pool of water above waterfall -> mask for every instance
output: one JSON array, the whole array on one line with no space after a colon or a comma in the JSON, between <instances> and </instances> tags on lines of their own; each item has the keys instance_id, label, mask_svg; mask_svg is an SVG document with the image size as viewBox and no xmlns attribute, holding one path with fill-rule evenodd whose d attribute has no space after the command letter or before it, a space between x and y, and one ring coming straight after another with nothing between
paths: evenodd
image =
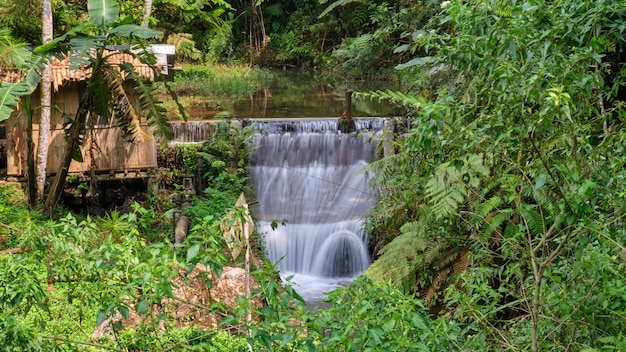
<instances>
[{"instance_id":1,"label":"pool of water above waterfall","mask_svg":"<svg viewBox=\"0 0 626 352\"><path fill-rule=\"evenodd\" d=\"M281 119L286 118L339 117L345 109L346 91L365 92L398 88L394 82L374 81L346 82L337 78L331 79L305 73L281 72L275 72L274 77L266 86L262 87L250 96L237 99L228 98L213 100L198 98L196 105L189 108L188 112L192 120L213 119L217 114L224 113L239 118L270 118ZM386 116L393 116L398 115L399 111L387 102L358 96L353 93L352 104L352 116L363 117Z\"/></svg>"}]
</instances>

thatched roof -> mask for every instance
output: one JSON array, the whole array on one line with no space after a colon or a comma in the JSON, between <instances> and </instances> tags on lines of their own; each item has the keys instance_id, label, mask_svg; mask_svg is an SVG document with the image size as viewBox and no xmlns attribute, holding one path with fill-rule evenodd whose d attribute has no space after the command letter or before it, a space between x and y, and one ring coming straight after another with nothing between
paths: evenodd
<instances>
[{"instance_id":1,"label":"thatched roof","mask_svg":"<svg viewBox=\"0 0 626 352\"><path fill-rule=\"evenodd\" d=\"M0 82L16 82L22 79L22 76L20 72L16 70L8 70L0 68Z\"/></svg>"},{"instance_id":2,"label":"thatched roof","mask_svg":"<svg viewBox=\"0 0 626 352\"><path fill-rule=\"evenodd\" d=\"M56 92L60 86L72 81L81 81L89 78L90 70L74 69L70 69L70 65L68 57L62 60L54 58L52 62L52 72L51 79L53 88ZM125 63L132 63L138 74L152 81L154 80L154 73L149 66L140 62L131 55L118 51L105 51L105 55L116 53L108 58L109 63L115 65ZM20 72L16 70L12 70L0 69L0 81L13 82L21 80L22 76Z\"/></svg>"}]
</instances>

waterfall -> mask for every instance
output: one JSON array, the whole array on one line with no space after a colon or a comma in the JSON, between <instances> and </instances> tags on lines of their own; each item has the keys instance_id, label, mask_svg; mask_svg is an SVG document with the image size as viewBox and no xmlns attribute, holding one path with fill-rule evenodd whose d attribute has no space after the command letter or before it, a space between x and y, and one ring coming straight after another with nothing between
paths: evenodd
<instances>
[{"instance_id":1,"label":"waterfall","mask_svg":"<svg viewBox=\"0 0 626 352\"><path fill-rule=\"evenodd\" d=\"M293 275L294 288L309 303L319 302L325 293L339 286L347 284L362 273L371 263L367 237L363 232L363 216L375 203L375 192L369 188L371 173L361 172L362 168L375 159L379 133L382 128L382 119L367 119L357 120L357 132L349 134L337 133L337 119L267 122L253 122L254 126L259 132L253 142L256 147L251 156L251 180L254 186L258 202L254 209L258 230L263 237L266 253L271 261L277 264L283 279ZM272 229L272 221L278 222L278 228ZM284 220L287 225L280 225ZM362 133L367 130L372 133Z\"/></svg>"},{"instance_id":2,"label":"waterfall","mask_svg":"<svg viewBox=\"0 0 626 352\"><path fill-rule=\"evenodd\" d=\"M188 144L201 143L211 137L215 129L214 122L210 121L171 121L170 124L175 137L169 143L171 144L183 143Z\"/></svg>"}]
</instances>

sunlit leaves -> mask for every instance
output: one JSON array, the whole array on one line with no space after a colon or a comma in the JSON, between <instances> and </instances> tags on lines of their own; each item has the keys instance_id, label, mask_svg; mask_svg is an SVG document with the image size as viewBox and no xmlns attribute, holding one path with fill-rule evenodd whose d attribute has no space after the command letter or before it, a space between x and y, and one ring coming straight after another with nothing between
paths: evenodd
<instances>
[{"instance_id":1,"label":"sunlit leaves","mask_svg":"<svg viewBox=\"0 0 626 352\"><path fill-rule=\"evenodd\" d=\"M102 29L104 29L118 18L119 14L119 8L117 4L114 0L89 0L87 4L90 18L96 25Z\"/></svg>"},{"instance_id":2,"label":"sunlit leaves","mask_svg":"<svg viewBox=\"0 0 626 352\"><path fill-rule=\"evenodd\" d=\"M157 36L162 35L161 31L156 30L141 26L130 24L125 24L114 27L108 30L108 35L118 35L125 38L131 38L135 37L145 39L153 38Z\"/></svg>"},{"instance_id":3,"label":"sunlit leaves","mask_svg":"<svg viewBox=\"0 0 626 352\"><path fill-rule=\"evenodd\" d=\"M0 84L0 122L9 118L14 109L16 108L20 101L20 96L27 94L31 91L28 86L25 82L14 83L2 82Z\"/></svg>"}]
</instances>

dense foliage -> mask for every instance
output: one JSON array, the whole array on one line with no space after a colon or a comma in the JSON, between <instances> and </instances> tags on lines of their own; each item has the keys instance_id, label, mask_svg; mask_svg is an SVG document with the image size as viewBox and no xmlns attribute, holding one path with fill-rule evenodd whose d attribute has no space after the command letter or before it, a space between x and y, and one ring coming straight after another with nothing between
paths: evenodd
<instances>
[{"instance_id":1,"label":"dense foliage","mask_svg":"<svg viewBox=\"0 0 626 352\"><path fill-rule=\"evenodd\" d=\"M371 218L370 229L386 246L368 273L378 281L390 280L406 292L418 295L430 302L432 309L462 324L465 333L484 341L488 350L548 349L623 348L624 279L626 275L623 252L626 236L624 229L624 103L622 54L626 44L624 37L624 3L595 1L530 1L523 2L481 1L447 1L441 4L442 12L424 29L411 34L411 43L397 48L415 53L415 58L401 66L415 74L415 83L421 94L406 95L394 92L377 92L370 96L392 99L414 110L415 126L400 146L400 153L384 158L376 166L382 198Z\"/></svg>"},{"instance_id":2,"label":"dense foliage","mask_svg":"<svg viewBox=\"0 0 626 352\"><path fill-rule=\"evenodd\" d=\"M274 1L236 2L224 14L223 30L180 36L195 45L186 59L214 61L237 56L270 65L314 66L324 62L365 77L382 67L396 66L410 89L405 92L380 91L361 95L366 98L391 100L407 109L414 126L396 139L396 152L371 165L380 197L368 220L377 259L364 278L327 296L329 307L308 313L293 290L278 283L271 267L255 272L262 286L252 295L264 303L254 311L254 324L245 317L252 304L243 300L228 312L224 328L233 328L232 350L248 350L247 342L256 349L327 351L449 350L470 351L573 350L590 351L626 349L624 314L626 308L625 153L624 68L626 4L615 0L549 1L454 0L439 2L340 0L333 2L298 1L290 3ZM17 191L6 187L2 192L0 244L7 249L18 245L22 252L2 255L0 341L18 349L62 348L88 341L85 332L114 311L128 312L126 297L136 297L137 314L167 294L174 266L206 263L218 270L224 264L214 218L198 221L182 256L173 255L169 243L146 244L141 237L141 212L104 219L77 219L71 215L49 223L15 203ZM208 190L214 202L198 203L188 211L197 219L223 210L245 185L246 135L226 129L227 143L210 143L187 154L188 168L196 167L198 155L205 161L203 173L215 183ZM217 346L226 338L215 332L146 331L120 333L113 348L132 350L163 350L181 345L191 349L194 341ZM50 272L58 279L86 278L59 284L55 294L45 291ZM66 319L54 303L69 301ZM196 2L192 5L214 10L210 3ZM207 342L200 337L221 336ZM160 334L159 345L149 345Z\"/></svg>"},{"instance_id":3,"label":"dense foliage","mask_svg":"<svg viewBox=\"0 0 626 352\"><path fill-rule=\"evenodd\" d=\"M370 0L336 1L332 2L316 0L278 1L240 1L206 0L191 2L175 0L153 0L149 26L164 33L156 41L174 45L179 60L196 63L231 63L236 62L267 67L296 68L321 68L343 75L373 78L388 78L393 74L390 69L410 57L405 53L392 52L398 42L404 41L403 35L420 28L438 9L437 2L421 2L397 0L382 3ZM41 42L41 6L36 2L21 0L9 0L0 7L0 27L12 28L14 36L34 46ZM54 1L54 33L58 36L83 22L87 18L85 1ZM143 2L129 1L117 1L121 9L119 23L141 23L144 9Z\"/></svg>"}]
</instances>

